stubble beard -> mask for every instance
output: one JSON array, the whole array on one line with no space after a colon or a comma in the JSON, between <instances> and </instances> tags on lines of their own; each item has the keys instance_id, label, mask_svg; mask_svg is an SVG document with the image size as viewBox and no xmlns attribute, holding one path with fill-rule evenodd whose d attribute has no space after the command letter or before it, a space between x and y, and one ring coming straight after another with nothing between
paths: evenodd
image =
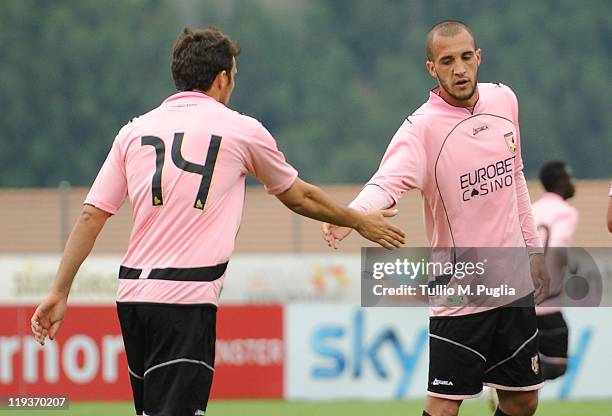
<instances>
[{"instance_id":1,"label":"stubble beard","mask_svg":"<svg viewBox=\"0 0 612 416\"><path fill-rule=\"evenodd\" d=\"M459 101L466 101L472 98L475 93L476 89L476 82L474 82L473 81L471 90L468 91L459 95L452 92L450 87L444 82L440 80L440 84L447 94Z\"/></svg>"},{"instance_id":2,"label":"stubble beard","mask_svg":"<svg viewBox=\"0 0 612 416\"><path fill-rule=\"evenodd\" d=\"M438 79L440 85L445 91L449 95L455 99L459 101L466 101L472 98L476 91L477 82L478 74L478 70L475 75L474 80L469 82L473 84L471 90L465 93L458 95L452 92L450 86L445 82L439 78Z\"/></svg>"}]
</instances>

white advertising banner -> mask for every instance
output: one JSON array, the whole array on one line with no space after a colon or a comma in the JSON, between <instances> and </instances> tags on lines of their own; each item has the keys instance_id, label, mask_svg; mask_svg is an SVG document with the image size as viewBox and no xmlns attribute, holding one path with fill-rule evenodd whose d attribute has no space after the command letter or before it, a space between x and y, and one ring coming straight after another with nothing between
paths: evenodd
<instances>
[{"instance_id":1,"label":"white advertising banner","mask_svg":"<svg viewBox=\"0 0 612 416\"><path fill-rule=\"evenodd\" d=\"M222 295L222 302L274 303L299 302L342 302L360 304L361 300L360 292L361 260L359 255L354 255L312 254L310 255L234 255L229 263Z\"/></svg>"},{"instance_id":2,"label":"white advertising banner","mask_svg":"<svg viewBox=\"0 0 612 416\"><path fill-rule=\"evenodd\" d=\"M350 305L310 304L292 304L286 306L285 323L287 358L285 369L286 397L293 400L369 399L376 400L411 398L422 398L426 391L428 371L428 313L426 308L362 308ZM584 398L612 398L612 388L608 380L612 370L612 360L608 359L612 350L612 332L609 323L612 319L612 308L573 308L564 311L570 330L570 359L567 373L560 379L547 383L541 394L541 399Z\"/></svg>"},{"instance_id":3,"label":"white advertising banner","mask_svg":"<svg viewBox=\"0 0 612 416\"><path fill-rule=\"evenodd\" d=\"M0 256L0 304L11 304L15 305L24 304L37 304L47 294L60 262L61 255L24 255L20 256ZM120 256L92 256L85 261L74 281L70 297L71 304L114 304L118 282L117 275L121 260Z\"/></svg>"},{"instance_id":4,"label":"white advertising banner","mask_svg":"<svg viewBox=\"0 0 612 416\"><path fill-rule=\"evenodd\" d=\"M360 304L360 255L343 256L342 255L236 255L230 260L221 299L221 303L280 303L296 301L343 302ZM60 255L0 256L0 304L29 304L38 303L46 294L54 277L60 261ZM121 256L92 256L85 261L76 278L70 298L72 304L114 304L115 296L118 282L117 275L121 260Z\"/></svg>"},{"instance_id":5,"label":"white advertising banner","mask_svg":"<svg viewBox=\"0 0 612 416\"><path fill-rule=\"evenodd\" d=\"M348 255L322 254L288 254L284 255L262 254L237 254L230 259L220 303L267 303L322 302L361 304L361 258L360 254ZM58 267L60 255L0 255L0 304L35 304L46 294ZM76 277L70 299L74 304L113 304L118 283L117 275L122 256L107 256L95 255L87 259ZM597 261L599 268L607 279L600 283L603 291L612 299L612 258L598 257Z\"/></svg>"}]
</instances>

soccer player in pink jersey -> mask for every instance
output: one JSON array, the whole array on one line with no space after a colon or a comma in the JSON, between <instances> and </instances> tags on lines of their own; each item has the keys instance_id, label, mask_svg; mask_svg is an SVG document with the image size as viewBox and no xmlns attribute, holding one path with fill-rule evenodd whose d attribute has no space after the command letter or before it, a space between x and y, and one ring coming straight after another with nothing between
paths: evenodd
<instances>
[{"instance_id":1,"label":"soccer player in pink jersey","mask_svg":"<svg viewBox=\"0 0 612 416\"><path fill-rule=\"evenodd\" d=\"M546 192L533 205L534 218L544 246L547 265L550 276L550 295L536 309L539 334L539 354L543 379L554 379L566 373L568 352L568 327L559 306L560 301L558 297L563 293L563 279L567 266L567 257L563 248L572 246L578 219L578 211L566 201L574 196L575 188L571 175L564 161L554 160L543 164L540 170L540 180Z\"/></svg>"},{"instance_id":2,"label":"soccer player in pink jersey","mask_svg":"<svg viewBox=\"0 0 612 416\"><path fill-rule=\"evenodd\" d=\"M130 122L121 129L85 201L84 207L69 238L52 289L31 318L32 331L39 342L55 337L64 318L71 284L107 219L118 211L128 196L133 208L133 227L127 251L120 266L117 307L124 340L136 412L149 415L197 415L205 413L214 371L216 311L228 264L241 221L245 192L245 177L248 172L258 178L268 191L294 212L316 219L354 228L365 237L387 248L398 247L404 242L404 233L384 219L397 213L386 210L363 213L337 204L318 188L299 179L296 170L286 162L269 132L256 120L227 108L237 75L236 59L240 47L216 28L200 30L185 29L176 41L173 52L172 73L178 93L167 98L160 106Z\"/></svg>"},{"instance_id":3,"label":"soccer player in pink jersey","mask_svg":"<svg viewBox=\"0 0 612 416\"><path fill-rule=\"evenodd\" d=\"M444 21L434 26L427 36L427 69L439 85L430 92L428 101L407 118L392 139L377 171L350 206L363 210L387 208L395 205L405 191L419 189L423 197L426 231L432 248L503 247L525 252L525 261L510 263L501 275L493 277L516 288L516 300L485 310L463 305L456 307L430 307L430 353L428 395L424 416L457 415L462 400L478 396L484 385L497 389L500 401L495 415L533 415L537 407L538 390L543 385L539 365L535 305L547 297L548 280L541 243L534 221L523 169L517 99L510 88L501 84L477 83L477 75L481 60L481 52L470 29L460 21ZM329 245L335 248L351 230L323 224L323 233ZM446 285L443 280L437 278L429 284Z\"/></svg>"}]
</instances>

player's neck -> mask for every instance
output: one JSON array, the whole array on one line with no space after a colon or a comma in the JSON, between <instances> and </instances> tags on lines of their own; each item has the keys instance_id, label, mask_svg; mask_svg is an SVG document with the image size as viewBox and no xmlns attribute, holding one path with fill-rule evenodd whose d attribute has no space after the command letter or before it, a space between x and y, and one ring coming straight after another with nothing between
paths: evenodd
<instances>
[{"instance_id":1,"label":"player's neck","mask_svg":"<svg viewBox=\"0 0 612 416\"><path fill-rule=\"evenodd\" d=\"M566 195L568 194L562 190L555 190L551 192L551 193L557 196L563 200L566 201L570 198Z\"/></svg>"},{"instance_id":2,"label":"player's neck","mask_svg":"<svg viewBox=\"0 0 612 416\"><path fill-rule=\"evenodd\" d=\"M221 96L221 92L217 89L213 88L208 89L210 90L205 91L197 89L195 89L192 91L204 94L214 99L219 102L222 102Z\"/></svg>"},{"instance_id":3,"label":"player's neck","mask_svg":"<svg viewBox=\"0 0 612 416\"><path fill-rule=\"evenodd\" d=\"M460 100L452 96L443 88L439 87L439 96L447 103L452 106L465 108L472 111L479 99L479 93L478 88L476 85L474 93L469 99L465 100Z\"/></svg>"}]
</instances>

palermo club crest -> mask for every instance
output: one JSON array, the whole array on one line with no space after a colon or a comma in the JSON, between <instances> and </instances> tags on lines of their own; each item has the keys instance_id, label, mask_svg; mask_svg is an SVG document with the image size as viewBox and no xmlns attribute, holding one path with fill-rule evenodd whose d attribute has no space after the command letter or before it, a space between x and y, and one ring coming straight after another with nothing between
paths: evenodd
<instances>
[{"instance_id":1,"label":"palermo club crest","mask_svg":"<svg viewBox=\"0 0 612 416\"><path fill-rule=\"evenodd\" d=\"M509 132L505 134L504 133L504 138L508 147L511 152L511 153L515 154L516 153L517 145L513 132Z\"/></svg>"},{"instance_id":2,"label":"palermo club crest","mask_svg":"<svg viewBox=\"0 0 612 416\"><path fill-rule=\"evenodd\" d=\"M531 358L531 366L532 370L535 374L539 374L540 367L539 362L539 357L540 356L536 355L532 357Z\"/></svg>"}]
</instances>

